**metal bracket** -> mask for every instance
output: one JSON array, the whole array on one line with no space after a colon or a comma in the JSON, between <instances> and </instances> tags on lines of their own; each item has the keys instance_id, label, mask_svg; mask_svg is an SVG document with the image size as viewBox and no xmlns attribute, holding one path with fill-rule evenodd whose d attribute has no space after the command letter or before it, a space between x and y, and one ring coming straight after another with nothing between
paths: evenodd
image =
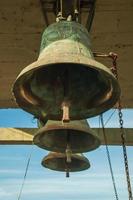
<instances>
[{"instance_id":1,"label":"metal bracket","mask_svg":"<svg viewBox=\"0 0 133 200\"><path fill-rule=\"evenodd\" d=\"M55 14L55 21L57 17L58 19L56 20L70 20L77 21L81 23L82 23L82 14L85 13L88 15L87 21L86 23L86 27L88 31L89 32L91 28L95 12L95 10L96 0L40 0L40 2L44 18L45 22L47 26L51 23L48 22L50 21L47 14L51 12Z\"/></svg>"},{"instance_id":2,"label":"metal bracket","mask_svg":"<svg viewBox=\"0 0 133 200\"><path fill-rule=\"evenodd\" d=\"M63 1L65 0L60 0L61 10L60 10L62 14L62 18L63 17L67 19L70 15L73 21L74 20L75 20L76 15L75 17L75 15L79 13L79 11L80 5L79 7L80 0L69 0L65 1L67 0Z\"/></svg>"}]
</instances>

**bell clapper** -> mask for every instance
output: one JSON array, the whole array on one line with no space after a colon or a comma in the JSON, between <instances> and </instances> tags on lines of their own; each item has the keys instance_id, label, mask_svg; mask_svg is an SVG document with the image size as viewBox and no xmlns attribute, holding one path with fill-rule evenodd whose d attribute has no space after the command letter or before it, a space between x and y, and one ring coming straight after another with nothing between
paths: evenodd
<instances>
[{"instance_id":1,"label":"bell clapper","mask_svg":"<svg viewBox=\"0 0 133 200\"><path fill-rule=\"evenodd\" d=\"M70 134L68 132L67 137L67 141L66 154L66 161L67 163L71 163L71 157L72 153L70 145Z\"/></svg>"},{"instance_id":2,"label":"bell clapper","mask_svg":"<svg viewBox=\"0 0 133 200\"><path fill-rule=\"evenodd\" d=\"M72 152L69 145L67 145L66 152L66 159L67 163L71 163L71 156Z\"/></svg>"},{"instance_id":3,"label":"bell clapper","mask_svg":"<svg viewBox=\"0 0 133 200\"><path fill-rule=\"evenodd\" d=\"M69 168L67 168L66 171L66 178L69 178L70 177Z\"/></svg>"},{"instance_id":4,"label":"bell clapper","mask_svg":"<svg viewBox=\"0 0 133 200\"><path fill-rule=\"evenodd\" d=\"M69 105L71 105L67 102L63 102L62 107L63 113L62 122L65 122L63 123L68 122L70 121L69 114Z\"/></svg>"},{"instance_id":5,"label":"bell clapper","mask_svg":"<svg viewBox=\"0 0 133 200\"><path fill-rule=\"evenodd\" d=\"M63 111L62 122L66 123L70 121L69 112L70 108L69 93L70 88L69 77L69 72L67 68L64 72L63 76L62 83L64 90L64 98L62 102L61 108Z\"/></svg>"},{"instance_id":6,"label":"bell clapper","mask_svg":"<svg viewBox=\"0 0 133 200\"><path fill-rule=\"evenodd\" d=\"M71 163L71 150L69 145L67 143L66 154L65 167L66 165L65 169L66 173L66 178L69 178L70 176L70 172L69 163ZM68 143L70 139L70 135L68 134L67 134L67 141Z\"/></svg>"}]
</instances>

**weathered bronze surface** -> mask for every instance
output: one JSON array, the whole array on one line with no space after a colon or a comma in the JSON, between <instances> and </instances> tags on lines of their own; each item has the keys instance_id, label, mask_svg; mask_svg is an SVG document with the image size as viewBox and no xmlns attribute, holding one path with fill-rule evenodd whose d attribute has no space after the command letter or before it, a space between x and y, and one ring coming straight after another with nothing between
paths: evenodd
<instances>
[{"instance_id":1,"label":"weathered bronze surface","mask_svg":"<svg viewBox=\"0 0 133 200\"><path fill-rule=\"evenodd\" d=\"M72 158L71 163L67 163L66 160L66 155L63 153L50 152L42 161L42 164L43 166L52 170L61 171L67 172L68 169L70 173L71 172L76 172L88 169L89 167L90 169L90 164L88 159L82 154L72 154Z\"/></svg>"},{"instance_id":2,"label":"weathered bronze surface","mask_svg":"<svg viewBox=\"0 0 133 200\"><path fill-rule=\"evenodd\" d=\"M66 152L67 145L69 144L72 153L80 153L90 151L95 149L99 147L100 143L100 140L95 132L92 131L89 126L86 120L72 121L63 124L61 121L55 121L49 120L45 125L43 128L39 129L39 130L35 135L33 139L34 144L40 147L41 148L51 151L58 152Z\"/></svg>"},{"instance_id":3,"label":"weathered bronze surface","mask_svg":"<svg viewBox=\"0 0 133 200\"><path fill-rule=\"evenodd\" d=\"M65 103L69 104L69 116L71 120L83 119L97 115L111 108L117 101L120 95L120 89L117 81L109 69L100 63L94 60L90 47L90 40L88 32L81 24L74 22L60 21L62 22L55 23L49 26L44 32L42 38L40 54L38 60L22 70L14 84L13 91L14 95L19 106L28 112L32 113L35 117L40 118L47 117L53 120L61 120L63 115L62 106Z\"/></svg>"}]
</instances>

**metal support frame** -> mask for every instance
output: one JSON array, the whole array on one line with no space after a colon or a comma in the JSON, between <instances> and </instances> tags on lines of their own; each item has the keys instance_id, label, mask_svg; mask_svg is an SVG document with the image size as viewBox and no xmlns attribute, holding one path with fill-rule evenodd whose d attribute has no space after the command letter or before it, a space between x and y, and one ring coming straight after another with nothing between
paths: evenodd
<instances>
[{"instance_id":1,"label":"metal support frame","mask_svg":"<svg viewBox=\"0 0 133 200\"><path fill-rule=\"evenodd\" d=\"M60 0L60 10L61 14L64 19L67 19L70 14L72 18L72 20L76 20L76 14L80 13L79 12L80 6L80 0L66 0L68 1L64 0Z\"/></svg>"},{"instance_id":2,"label":"metal support frame","mask_svg":"<svg viewBox=\"0 0 133 200\"><path fill-rule=\"evenodd\" d=\"M88 17L86 25L86 27L88 31L89 32L90 32L93 21L95 13L95 10L96 0L93 0L91 4L90 5Z\"/></svg>"},{"instance_id":3,"label":"metal support frame","mask_svg":"<svg viewBox=\"0 0 133 200\"><path fill-rule=\"evenodd\" d=\"M47 27L49 24L49 19L48 21L47 11L45 7L44 1L42 0L40 0L40 1L42 12L46 25Z\"/></svg>"},{"instance_id":4,"label":"metal support frame","mask_svg":"<svg viewBox=\"0 0 133 200\"><path fill-rule=\"evenodd\" d=\"M95 10L96 0L40 0L41 7L45 22L46 26L50 25L49 24L48 13L51 12L55 14L55 20L57 16L59 16L61 20L67 20L70 15L72 19L72 20L77 21L81 23L82 23L81 18L81 16L83 12L88 13L88 19L87 17L86 27L88 31L88 33L91 29L91 28L95 13Z\"/></svg>"}]
</instances>

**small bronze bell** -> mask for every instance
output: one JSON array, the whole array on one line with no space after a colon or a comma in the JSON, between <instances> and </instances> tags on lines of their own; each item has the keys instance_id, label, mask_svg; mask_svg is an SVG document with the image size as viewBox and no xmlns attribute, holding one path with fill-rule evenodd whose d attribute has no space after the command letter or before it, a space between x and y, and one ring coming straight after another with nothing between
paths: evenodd
<instances>
[{"instance_id":1,"label":"small bronze bell","mask_svg":"<svg viewBox=\"0 0 133 200\"><path fill-rule=\"evenodd\" d=\"M90 168L90 164L88 159L82 154L72 154L71 157L71 162L68 163L66 160L66 155L63 153L50 152L42 161L42 165L45 167L50 169L53 170L59 171L66 172L66 175L69 176L69 172L76 172L85 170L89 168Z\"/></svg>"},{"instance_id":2,"label":"small bronze bell","mask_svg":"<svg viewBox=\"0 0 133 200\"><path fill-rule=\"evenodd\" d=\"M70 22L66 21L60 21L62 22L55 23L49 26L44 32L42 38L40 54L37 61L24 68L17 78L14 84L13 91L14 95L19 106L39 119L47 116L49 119L56 120L62 120L66 122L70 120L74 120L85 119L89 117L95 116L111 108L117 101L120 95L120 88L116 79L109 68L94 60L93 54L90 49L90 38L86 29L80 24L73 21Z\"/></svg>"},{"instance_id":3,"label":"small bronze bell","mask_svg":"<svg viewBox=\"0 0 133 200\"><path fill-rule=\"evenodd\" d=\"M71 121L68 123L63 123L60 121L53 121L48 120L44 127L40 128L39 130L35 135L33 139L34 144L40 147L41 148L51 151L58 152L65 152L69 154L70 150L73 153L80 153L90 151L95 149L99 147L100 143L100 140L95 132L92 131L89 126L87 122L87 120Z\"/></svg>"}]
</instances>

